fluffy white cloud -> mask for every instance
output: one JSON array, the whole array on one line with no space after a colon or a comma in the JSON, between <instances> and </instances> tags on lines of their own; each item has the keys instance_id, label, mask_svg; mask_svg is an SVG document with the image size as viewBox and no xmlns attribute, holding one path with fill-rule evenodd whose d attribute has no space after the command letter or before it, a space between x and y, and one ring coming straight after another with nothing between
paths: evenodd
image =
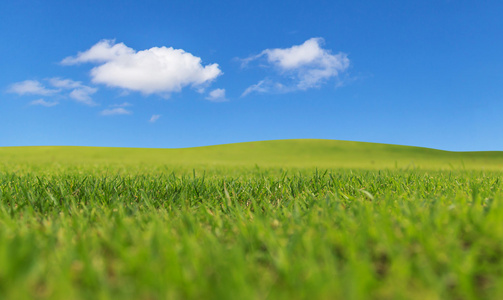
<instances>
[{"instance_id":1,"label":"fluffy white cloud","mask_svg":"<svg viewBox=\"0 0 503 300\"><path fill-rule=\"evenodd\" d=\"M60 104L59 103L55 101L51 102L50 101L46 101L43 99L38 99L33 101L32 102L31 100L30 105L36 105L48 107L52 107L58 104Z\"/></svg>"},{"instance_id":2,"label":"fluffy white cloud","mask_svg":"<svg viewBox=\"0 0 503 300\"><path fill-rule=\"evenodd\" d=\"M274 67L278 72L280 77L290 79L290 84L284 84L267 79L262 80L258 83L247 88L242 95L244 96L252 92L287 92L297 90L305 90L318 87L329 79L337 76L348 68L350 64L347 54L343 53L334 54L329 50L321 48L324 41L322 38L311 38L300 45L296 45L289 48L266 49L259 54L243 60L243 64L245 65L252 61L265 57L268 64Z\"/></svg>"},{"instance_id":3,"label":"fluffy white cloud","mask_svg":"<svg viewBox=\"0 0 503 300\"><path fill-rule=\"evenodd\" d=\"M227 100L225 94L226 93L225 89L223 89L217 88L219 89L212 90L205 99L215 102L222 102Z\"/></svg>"},{"instance_id":4,"label":"fluffy white cloud","mask_svg":"<svg viewBox=\"0 0 503 300\"><path fill-rule=\"evenodd\" d=\"M116 44L114 40L102 40L93 46L88 50L84 52L80 52L74 57L68 57L62 60L61 64L67 65L71 65L89 62L98 63L102 63L112 61L120 57L130 57L134 55L135 51L131 48L122 43Z\"/></svg>"},{"instance_id":5,"label":"fluffy white cloud","mask_svg":"<svg viewBox=\"0 0 503 300\"><path fill-rule=\"evenodd\" d=\"M121 107L116 107L118 108L103 109L105 110L101 111L101 115L105 116L120 115L127 115L132 114L132 112Z\"/></svg>"},{"instance_id":6,"label":"fluffy white cloud","mask_svg":"<svg viewBox=\"0 0 503 300\"><path fill-rule=\"evenodd\" d=\"M46 96L55 94L59 92L59 90L46 88L43 84L36 80L24 80L26 81L18 82L13 84L9 87L8 92L15 93L19 95L25 95L29 94L34 95L41 95Z\"/></svg>"},{"instance_id":7,"label":"fluffy white cloud","mask_svg":"<svg viewBox=\"0 0 503 300\"><path fill-rule=\"evenodd\" d=\"M160 115L158 115L154 114L149 120L150 123L154 123L155 122L162 116Z\"/></svg>"},{"instance_id":8,"label":"fluffy white cloud","mask_svg":"<svg viewBox=\"0 0 503 300\"><path fill-rule=\"evenodd\" d=\"M68 65L90 62L100 64L91 70L91 76L94 83L104 84L111 87L116 87L141 92L148 95L154 93L163 94L181 91L182 87L191 86L196 88L211 82L222 73L217 64L202 65L201 59L183 50L164 47L154 47L146 50L136 51L122 43L115 44L114 40L102 40L85 52L80 52L74 57L66 57L61 63Z\"/></svg>"},{"instance_id":9,"label":"fluffy white cloud","mask_svg":"<svg viewBox=\"0 0 503 300\"><path fill-rule=\"evenodd\" d=\"M263 51L263 55L266 55L269 62L274 64L284 70L295 69L299 68L303 66L315 64L321 67L325 67L327 63L330 64L330 60L335 58L335 56L331 55L328 51L321 48L320 45L324 40L320 38L311 38L300 45L292 46L291 48L279 49L267 49Z\"/></svg>"}]
</instances>

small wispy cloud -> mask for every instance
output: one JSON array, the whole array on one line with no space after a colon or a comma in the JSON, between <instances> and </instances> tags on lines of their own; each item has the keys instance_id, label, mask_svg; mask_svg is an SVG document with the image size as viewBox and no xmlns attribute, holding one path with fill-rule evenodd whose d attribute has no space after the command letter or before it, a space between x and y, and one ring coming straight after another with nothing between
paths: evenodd
<instances>
[{"instance_id":1,"label":"small wispy cloud","mask_svg":"<svg viewBox=\"0 0 503 300\"><path fill-rule=\"evenodd\" d=\"M109 106L111 107L128 107L133 106L132 104L127 102L125 102L118 104L113 104Z\"/></svg>"},{"instance_id":2,"label":"small wispy cloud","mask_svg":"<svg viewBox=\"0 0 503 300\"><path fill-rule=\"evenodd\" d=\"M46 101L43 99L39 99L32 101L28 104L31 105L35 105L47 107L51 107L55 106L59 104L57 101Z\"/></svg>"},{"instance_id":3,"label":"small wispy cloud","mask_svg":"<svg viewBox=\"0 0 503 300\"><path fill-rule=\"evenodd\" d=\"M45 82L49 84L52 88L47 87L38 80L27 80L13 84L9 87L8 92L15 93L19 95L36 95L50 97L54 97L58 99L70 98L80 103L91 106L97 105L90 96L96 93L99 89L82 84L82 82L69 79L64 79L57 77L45 79ZM56 103L56 101L48 102L44 100L47 103ZM39 103L37 104L41 105L43 104ZM36 100L32 102L39 101Z\"/></svg>"},{"instance_id":4,"label":"small wispy cloud","mask_svg":"<svg viewBox=\"0 0 503 300\"><path fill-rule=\"evenodd\" d=\"M78 102L86 105L93 106L97 105L93 100L91 96L92 95L97 92L97 88L92 87L82 84L82 82L69 79L64 79L57 77L53 78L49 78L49 82L52 86L67 90L71 90L68 95L72 99Z\"/></svg>"},{"instance_id":5,"label":"small wispy cloud","mask_svg":"<svg viewBox=\"0 0 503 300\"><path fill-rule=\"evenodd\" d=\"M241 97L243 97L249 94L254 92L259 93L284 93L292 91L296 90L295 89L295 87L288 87L278 82L276 82L268 78L265 78L257 83L257 84L252 85L246 89L245 90L242 94Z\"/></svg>"},{"instance_id":6,"label":"small wispy cloud","mask_svg":"<svg viewBox=\"0 0 503 300\"><path fill-rule=\"evenodd\" d=\"M103 116L124 115L128 115L132 114L132 111L126 110L127 109L120 107L116 107L118 108L114 108L106 109L102 110L100 114Z\"/></svg>"},{"instance_id":7,"label":"small wispy cloud","mask_svg":"<svg viewBox=\"0 0 503 300\"><path fill-rule=\"evenodd\" d=\"M70 89L79 88L83 86L81 82L72 80L70 79L63 79L58 77L48 78L49 83L54 87L56 87L66 89Z\"/></svg>"},{"instance_id":8,"label":"small wispy cloud","mask_svg":"<svg viewBox=\"0 0 503 300\"><path fill-rule=\"evenodd\" d=\"M213 102L222 102L227 101L225 94L226 94L226 91L227 90L218 88L211 91L205 99L206 99Z\"/></svg>"},{"instance_id":9,"label":"small wispy cloud","mask_svg":"<svg viewBox=\"0 0 503 300\"><path fill-rule=\"evenodd\" d=\"M83 88L78 88L71 91L69 95L70 97L78 102L91 106L93 106L97 105L93 100L91 96L92 94L96 93L97 89L96 88L86 87L81 87Z\"/></svg>"},{"instance_id":10,"label":"small wispy cloud","mask_svg":"<svg viewBox=\"0 0 503 300\"><path fill-rule=\"evenodd\" d=\"M333 55L330 50L322 48L324 41L322 38L312 38L299 45L295 45L289 48L284 48L266 49L257 55L252 56L242 60L242 66L246 66L253 61L260 59L264 57L268 66L273 67L278 77L282 81L287 81L287 83L276 82L267 78L249 87L243 92L242 97L254 92L262 93L273 92L277 92L281 93L299 90L305 90L319 87L329 79L336 77L347 69L350 64L347 54L341 52Z\"/></svg>"},{"instance_id":11,"label":"small wispy cloud","mask_svg":"<svg viewBox=\"0 0 503 300\"><path fill-rule=\"evenodd\" d=\"M149 120L150 123L153 123L157 121L161 116L162 115L154 114Z\"/></svg>"},{"instance_id":12,"label":"small wispy cloud","mask_svg":"<svg viewBox=\"0 0 503 300\"><path fill-rule=\"evenodd\" d=\"M10 86L7 91L13 93L20 95L33 95L48 96L53 95L59 92L61 90L46 88L43 84L36 80L27 80L15 83Z\"/></svg>"}]
</instances>

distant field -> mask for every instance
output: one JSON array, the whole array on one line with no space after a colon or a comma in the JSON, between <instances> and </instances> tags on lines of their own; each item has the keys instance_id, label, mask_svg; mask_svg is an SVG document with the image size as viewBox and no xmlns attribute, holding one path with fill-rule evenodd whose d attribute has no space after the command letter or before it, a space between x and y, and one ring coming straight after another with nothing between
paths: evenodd
<instances>
[{"instance_id":1,"label":"distant field","mask_svg":"<svg viewBox=\"0 0 503 300\"><path fill-rule=\"evenodd\" d=\"M253 142L181 149L104 148L94 147L0 147L0 164L24 165L28 164L32 167L54 165L74 166L79 165L94 166L92 165L149 166L154 168L171 167L183 168L208 167L255 167L318 168L398 169L442 169L446 170L465 169L488 170L503 170L503 152L452 152L415 147L357 142L326 140L280 140L274 141Z\"/></svg>"},{"instance_id":2,"label":"distant field","mask_svg":"<svg viewBox=\"0 0 503 300\"><path fill-rule=\"evenodd\" d=\"M287 140L236 144L185 149L140 149L73 147L0 147L0 299L341 299L345 300L378 299L503 299L503 152L457 153L412 147L322 140Z\"/></svg>"}]
</instances>

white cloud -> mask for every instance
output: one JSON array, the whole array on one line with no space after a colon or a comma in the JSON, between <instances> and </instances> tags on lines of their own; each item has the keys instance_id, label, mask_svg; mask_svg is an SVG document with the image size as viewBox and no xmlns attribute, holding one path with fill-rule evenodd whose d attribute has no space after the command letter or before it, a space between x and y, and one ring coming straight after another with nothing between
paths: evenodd
<instances>
[{"instance_id":1,"label":"white cloud","mask_svg":"<svg viewBox=\"0 0 503 300\"><path fill-rule=\"evenodd\" d=\"M46 101L43 99L39 99L30 102L30 105L36 105L48 107L52 107L60 103L57 102L55 101L52 102Z\"/></svg>"},{"instance_id":2,"label":"white cloud","mask_svg":"<svg viewBox=\"0 0 503 300\"><path fill-rule=\"evenodd\" d=\"M92 100L91 95L94 94L97 90L98 89L85 86L85 87L78 88L71 91L69 95L71 98L79 102L90 106L93 106L98 105Z\"/></svg>"},{"instance_id":3,"label":"white cloud","mask_svg":"<svg viewBox=\"0 0 503 300\"><path fill-rule=\"evenodd\" d=\"M227 100L225 95L226 91L227 90L218 88L210 92L206 99L215 102L222 102Z\"/></svg>"},{"instance_id":4,"label":"white cloud","mask_svg":"<svg viewBox=\"0 0 503 300\"><path fill-rule=\"evenodd\" d=\"M68 57L64 59L61 63L65 65L71 65L89 62L96 63L103 63L107 62L112 61L120 57L129 57L135 55L135 50L128 47L123 43L115 44L115 40L102 40L93 46L88 50L84 52L80 52L74 57Z\"/></svg>"},{"instance_id":5,"label":"white cloud","mask_svg":"<svg viewBox=\"0 0 503 300\"><path fill-rule=\"evenodd\" d=\"M261 93L284 93L289 92L295 90L295 88L289 87L286 86L281 83L272 81L268 78L266 78L253 85L249 87L242 93L241 97L243 97L249 94L254 92Z\"/></svg>"},{"instance_id":6,"label":"white cloud","mask_svg":"<svg viewBox=\"0 0 503 300\"><path fill-rule=\"evenodd\" d=\"M19 82L12 84L8 90L8 92L13 93L20 95L26 95L26 94L47 96L55 94L59 92L59 90L52 89L48 89L37 80L24 80L26 81Z\"/></svg>"},{"instance_id":7,"label":"white cloud","mask_svg":"<svg viewBox=\"0 0 503 300\"><path fill-rule=\"evenodd\" d=\"M112 107L128 107L132 106L132 104L127 102L122 102L124 103L118 104L109 105Z\"/></svg>"},{"instance_id":8,"label":"white cloud","mask_svg":"<svg viewBox=\"0 0 503 300\"><path fill-rule=\"evenodd\" d=\"M28 80L12 84L7 92L15 93L22 95L41 95L49 97L55 97L58 99L68 97L81 103L88 105L96 105L96 103L92 100L91 95L97 92L97 88L84 85L79 81L75 81L70 79L63 79L57 77L53 78L45 79L50 85L57 89L51 89L46 87L40 82L36 80ZM31 105L41 105L48 106L50 104L59 103L55 101L49 102L41 99L30 102Z\"/></svg>"},{"instance_id":9,"label":"white cloud","mask_svg":"<svg viewBox=\"0 0 503 300\"><path fill-rule=\"evenodd\" d=\"M319 38L312 38L300 45L292 46L291 48L279 49L281 48L273 49L265 49L262 54L266 55L269 62L285 70L300 68L300 67L312 64L316 62L322 65L326 64L322 61L325 59L332 56L328 51L321 48L319 44L323 43L323 39Z\"/></svg>"},{"instance_id":10,"label":"white cloud","mask_svg":"<svg viewBox=\"0 0 503 300\"><path fill-rule=\"evenodd\" d=\"M91 70L91 76L94 83L104 84L111 87L116 87L139 92L147 95L155 93L163 94L181 91L183 87L190 86L197 88L209 83L222 74L218 64L202 65L201 59L183 50L164 47L154 47L146 50L136 51L122 43L117 44L112 40L102 40L85 52L80 52L74 57L66 57L61 63L68 65L90 62L100 64Z\"/></svg>"},{"instance_id":11,"label":"white cloud","mask_svg":"<svg viewBox=\"0 0 503 300\"><path fill-rule=\"evenodd\" d=\"M161 116L162 115L158 115L154 114L150 119L149 122L152 123L156 122Z\"/></svg>"},{"instance_id":12,"label":"white cloud","mask_svg":"<svg viewBox=\"0 0 503 300\"><path fill-rule=\"evenodd\" d=\"M248 87L242 95L242 97L252 92L286 92L298 90L305 90L319 87L330 78L337 77L340 73L345 71L350 65L350 61L345 53L332 54L330 50L324 49L321 47L324 41L322 38L311 38L300 45L296 45L289 48L266 49L259 54L242 60L244 65L260 58L265 57L268 64L274 67L278 72L280 77L284 80L289 80L289 84L276 83L269 79L265 79L254 85Z\"/></svg>"},{"instance_id":13,"label":"white cloud","mask_svg":"<svg viewBox=\"0 0 503 300\"><path fill-rule=\"evenodd\" d=\"M132 112L121 107L116 108L104 109L105 110L101 111L101 115L105 116L118 115L127 115L132 114Z\"/></svg>"},{"instance_id":14,"label":"white cloud","mask_svg":"<svg viewBox=\"0 0 503 300\"><path fill-rule=\"evenodd\" d=\"M69 97L81 103L91 106L98 105L92 100L91 95L97 92L98 89L84 85L80 81L76 81L69 79L63 79L56 77L51 79L50 77L49 82L52 86L63 89L70 90Z\"/></svg>"},{"instance_id":15,"label":"white cloud","mask_svg":"<svg viewBox=\"0 0 503 300\"><path fill-rule=\"evenodd\" d=\"M53 86L59 88L67 89L71 89L78 88L83 86L81 82L77 81L74 81L70 79L62 79L58 77L54 77L49 79L49 83Z\"/></svg>"}]
</instances>

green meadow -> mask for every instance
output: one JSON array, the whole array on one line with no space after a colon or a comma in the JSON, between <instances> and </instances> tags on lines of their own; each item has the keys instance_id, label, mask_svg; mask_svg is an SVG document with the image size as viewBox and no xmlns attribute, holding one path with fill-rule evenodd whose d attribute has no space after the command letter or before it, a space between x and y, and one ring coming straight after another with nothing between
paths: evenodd
<instances>
[{"instance_id":1,"label":"green meadow","mask_svg":"<svg viewBox=\"0 0 503 300\"><path fill-rule=\"evenodd\" d=\"M60 166L66 169L70 167L96 166L97 168L112 167L116 168L129 167L136 169L144 167L157 169L162 168L180 168L184 169L226 167L234 168L256 166L270 168L309 168L332 169L342 168L365 169L416 169L449 170L465 169L482 170L503 170L503 154L499 152L452 152L416 147L357 142L326 140L276 140L179 149L104 148L94 147L8 147L0 148L0 162L13 168L23 167L27 169L48 166L52 169Z\"/></svg>"},{"instance_id":2,"label":"green meadow","mask_svg":"<svg viewBox=\"0 0 503 300\"><path fill-rule=\"evenodd\" d=\"M179 149L102 148L88 147L0 147L0 299L503 299L503 152L450 152L416 147L324 140L282 140Z\"/></svg>"}]
</instances>

